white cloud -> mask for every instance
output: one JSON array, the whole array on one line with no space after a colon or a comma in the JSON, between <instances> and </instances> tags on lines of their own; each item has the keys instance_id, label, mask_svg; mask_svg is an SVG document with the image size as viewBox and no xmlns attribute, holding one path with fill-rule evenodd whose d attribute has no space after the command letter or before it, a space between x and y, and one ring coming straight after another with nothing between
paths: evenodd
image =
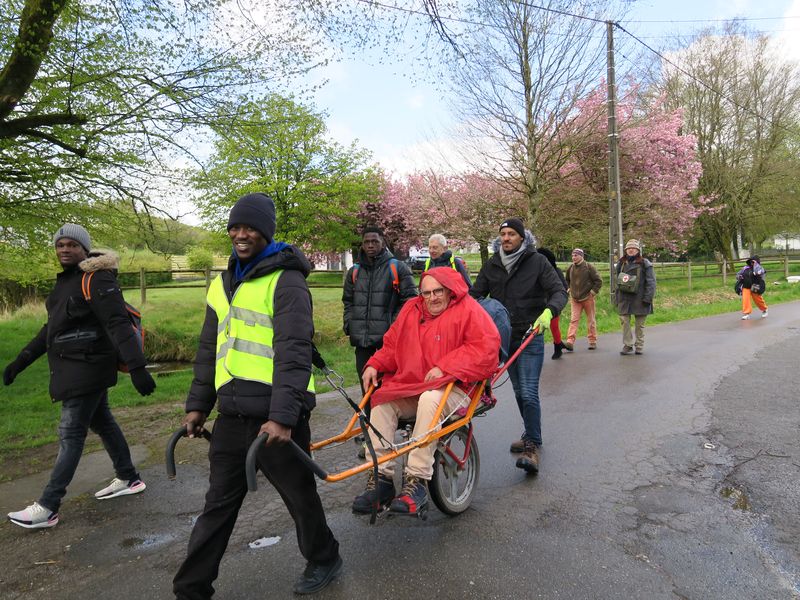
<instances>
[{"instance_id":1,"label":"white cloud","mask_svg":"<svg viewBox=\"0 0 800 600\"><path fill-rule=\"evenodd\" d=\"M425 104L425 99L424 94L418 92L418 93L413 94L407 98L407 103L408 107L414 110L418 110L423 108Z\"/></svg>"}]
</instances>

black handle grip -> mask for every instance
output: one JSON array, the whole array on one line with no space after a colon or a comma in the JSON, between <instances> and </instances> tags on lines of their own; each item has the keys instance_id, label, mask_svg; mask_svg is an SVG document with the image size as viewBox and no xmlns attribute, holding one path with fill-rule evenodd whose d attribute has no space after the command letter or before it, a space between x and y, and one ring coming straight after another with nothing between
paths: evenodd
<instances>
[{"instance_id":1,"label":"black handle grip","mask_svg":"<svg viewBox=\"0 0 800 600\"><path fill-rule=\"evenodd\" d=\"M181 438L189 435L185 426L180 427L182 428L176 430L171 436L167 444L165 456L165 462L167 474L169 479L174 479L176 476L176 467L174 454L176 445ZM205 439L210 441L211 437L211 433L207 429L203 428L200 434Z\"/></svg>"},{"instance_id":2,"label":"black handle grip","mask_svg":"<svg viewBox=\"0 0 800 600\"><path fill-rule=\"evenodd\" d=\"M268 433L262 433L253 441L247 453L246 460L246 473L247 483L249 491L257 491L256 465L256 456L260 446L264 445L268 437ZM303 463L316 475L323 480L327 479L328 473L312 460L312 458L298 446L294 440L289 440L289 444L292 450Z\"/></svg>"}]
</instances>

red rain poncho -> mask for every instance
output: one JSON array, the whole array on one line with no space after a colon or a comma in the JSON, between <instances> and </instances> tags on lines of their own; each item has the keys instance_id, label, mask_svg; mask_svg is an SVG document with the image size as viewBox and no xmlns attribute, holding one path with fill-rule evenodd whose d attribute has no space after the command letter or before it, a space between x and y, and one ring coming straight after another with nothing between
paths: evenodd
<instances>
[{"instance_id":1,"label":"red rain poncho","mask_svg":"<svg viewBox=\"0 0 800 600\"><path fill-rule=\"evenodd\" d=\"M421 282L427 277L433 277L453 294L445 311L434 317L428 312L423 298L419 296L406 302L396 320L384 336L383 347L366 363L383 375L382 384L371 396L372 405L377 405L401 398L416 397L426 390L439 389L455 379L463 383L460 387L467 389L469 384L489 378L497 368L500 339L496 326L484 309L467 293L468 289L460 273L448 267L437 267L423 273ZM445 375L440 378L425 382L425 376L436 365Z\"/></svg>"}]
</instances>

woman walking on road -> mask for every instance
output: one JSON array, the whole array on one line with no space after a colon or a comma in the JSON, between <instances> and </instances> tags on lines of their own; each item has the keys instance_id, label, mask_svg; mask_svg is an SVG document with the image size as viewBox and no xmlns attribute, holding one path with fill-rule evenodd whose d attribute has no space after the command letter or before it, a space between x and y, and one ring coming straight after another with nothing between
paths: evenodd
<instances>
[{"instance_id":1,"label":"woman walking on road","mask_svg":"<svg viewBox=\"0 0 800 600\"><path fill-rule=\"evenodd\" d=\"M641 256L641 245L638 239L630 239L625 246L625 256L621 258L616 267L617 284L615 302L622 326L623 338L623 347L620 354L627 355L634 353L638 355L643 354L644 338L644 327L647 316L653 312L652 302L656 291L656 280L652 263L647 259ZM635 323L635 343L632 332L630 320L633 315Z\"/></svg>"}]
</instances>

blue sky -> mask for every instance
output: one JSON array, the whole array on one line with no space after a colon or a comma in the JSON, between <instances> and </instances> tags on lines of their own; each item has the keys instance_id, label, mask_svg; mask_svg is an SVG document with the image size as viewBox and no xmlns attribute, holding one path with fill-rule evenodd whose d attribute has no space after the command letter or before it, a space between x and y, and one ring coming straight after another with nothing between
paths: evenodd
<instances>
[{"instance_id":1,"label":"blue sky","mask_svg":"<svg viewBox=\"0 0 800 600\"><path fill-rule=\"evenodd\" d=\"M422 77L415 76L410 67L397 62L387 65L378 63L378 56L367 54L364 60L347 59L331 65L324 71L329 83L317 92L315 101L318 109L327 111L329 131L334 139L346 145L357 138L360 145L372 151L376 159L385 167L401 174L421 165L418 157L423 156L425 147L443 136L447 127L453 123L446 97ZM680 22L694 20L721 20L735 18L762 19L747 23L754 29L785 36L786 40L782 47L788 55L800 58L800 44L793 39L800 37L800 0L639 0L622 23L624 27L657 49L665 42L664 37L678 33L688 34L699 28L714 23ZM604 34L604 27L598 24L598 34Z\"/></svg>"}]
</instances>

